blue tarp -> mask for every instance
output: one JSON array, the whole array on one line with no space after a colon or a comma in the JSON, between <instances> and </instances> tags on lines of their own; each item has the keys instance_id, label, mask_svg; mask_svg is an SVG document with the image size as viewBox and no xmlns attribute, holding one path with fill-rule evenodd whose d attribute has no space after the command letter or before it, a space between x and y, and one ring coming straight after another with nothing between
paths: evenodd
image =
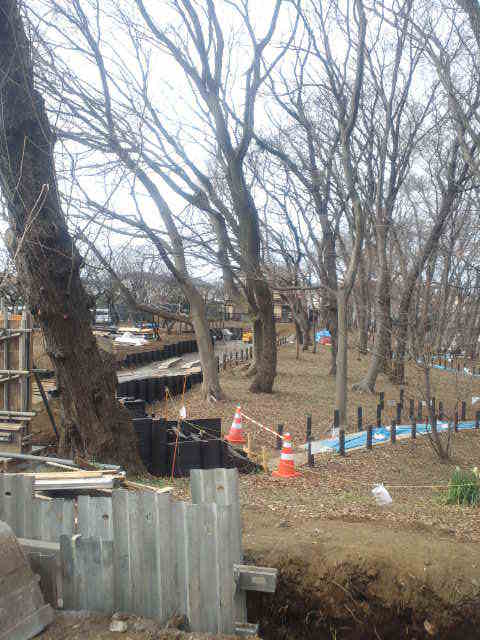
<instances>
[{"instance_id":1,"label":"blue tarp","mask_svg":"<svg viewBox=\"0 0 480 640\"><path fill-rule=\"evenodd\" d=\"M339 438L332 438L332 439L316 441L312 442L312 454L339 451ZM360 448L365 448L366 444L367 434L366 430L358 433L345 434L345 450ZM386 426L372 429L372 445L390 440L390 427ZM396 427L396 433L398 438L411 436L411 425L402 425ZM431 425L423 424L417 424L416 430L418 435L424 435L431 431ZM458 430L474 429L476 423L466 421L458 423ZM448 423L440 421L437 425L437 431L441 433L448 430ZM306 448L305 444L302 448Z\"/></svg>"},{"instance_id":2,"label":"blue tarp","mask_svg":"<svg viewBox=\"0 0 480 640\"><path fill-rule=\"evenodd\" d=\"M315 339L316 342L319 342L321 338L325 338L326 337L331 338L331 336L330 332L326 329L319 331L316 332Z\"/></svg>"},{"instance_id":3,"label":"blue tarp","mask_svg":"<svg viewBox=\"0 0 480 640\"><path fill-rule=\"evenodd\" d=\"M464 368L462 372L462 370L458 371L459 370L449 367L445 367L441 365L432 365L432 368L438 369L444 371L452 373L457 373L472 376L472 372L468 369ZM474 377L480 377L480 375L478 374L473 374Z\"/></svg>"}]
</instances>

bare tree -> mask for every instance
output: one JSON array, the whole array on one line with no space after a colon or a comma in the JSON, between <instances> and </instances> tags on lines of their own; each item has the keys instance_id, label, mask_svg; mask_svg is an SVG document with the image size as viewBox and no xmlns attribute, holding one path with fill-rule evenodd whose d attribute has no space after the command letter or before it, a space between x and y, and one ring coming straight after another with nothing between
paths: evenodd
<instances>
[{"instance_id":1,"label":"bare tree","mask_svg":"<svg viewBox=\"0 0 480 640\"><path fill-rule=\"evenodd\" d=\"M60 204L53 158L54 137L45 111L43 97L35 90L30 44L26 37L16 0L4 0L0 5L0 98L2 106L0 118L0 173L2 194L6 202L10 226L8 241L25 299L43 330L48 353L54 365L64 410L62 437L62 450L95 456L99 460L114 461L134 469L142 469L131 421L115 399L116 375L112 365L101 357L91 330L89 300L80 279L81 258L68 232Z\"/></svg>"},{"instance_id":2,"label":"bare tree","mask_svg":"<svg viewBox=\"0 0 480 640\"><path fill-rule=\"evenodd\" d=\"M242 110L236 107L236 97L232 85L232 67L223 29L212 0L204 0L198 7L186 0L169 4L171 23L169 30L159 26L150 5L139 0L127 11L116 5L111 7L116 27L122 29L134 52L136 70L102 54L101 22L105 15L97 0L86 1L76 0L68 8L54 0L44 0L48 10L57 16L55 27L67 41L72 28L82 42L77 51L97 66L101 87L88 87L88 91L78 91L79 84L67 63L45 69L44 81L48 86L54 74L59 104L70 116L63 121L59 135L110 156L114 154L129 174L131 185L140 183L155 203L170 240L170 246L165 255L170 261L169 269L185 280L185 291L191 287L183 266L177 263L183 250L179 226L189 228L188 215L192 210L208 222L215 236L215 242L206 242L197 235L196 242L222 269L227 288L240 290L248 302L252 314L255 338L256 374L251 387L253 391L271 391L276 371L276 344L272 297L262 270L260 247L259 217L244 163L252 138L256 100L261 86L288 47L283 46L266 60L265 53L274 35L282 2L277 0L264 37L256 37L247 5L242 2L230 3L233 13L239 17L250 46L251 56L244 79ZM151 94L153 79L150 57L152 50L157 59L173 61L182 75L196 107L195 124L189 127L179 122L172 131ZM192 207L178 216L172 212L158 186L159 179ZM202 164L192 157L190 146L192 139L208 156L209 170L201 170ZM147 221L137 212L137 222L154 243L145 226ZM157 237L157 247L160 253L162 244ZM237 267L237 274L233 274L232 261Z\"/></svg>"}]
</instances>

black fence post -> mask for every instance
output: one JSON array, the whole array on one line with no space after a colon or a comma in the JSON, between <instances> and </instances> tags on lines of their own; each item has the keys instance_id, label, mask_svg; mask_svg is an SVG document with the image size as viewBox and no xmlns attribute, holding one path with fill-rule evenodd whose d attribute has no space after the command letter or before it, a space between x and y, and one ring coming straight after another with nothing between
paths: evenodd
<instances>
[{"instance_id":1,"label":"black fence post","mask_svg":"<svg viewBox=\"0 0 480 640\"><path fill-rule=\"evenodd\" d=\"M441 401L439 401L438 406L438 415L440 420L443 420L444 416L443 407L443 402Z\"/></svg>"},{"instance_id":2,"label":"black fence post","mask_svg":"<svg viewBox=\"0 0 480 640\"><path fill-rule=\"evenodd\" d=\"M480 411L476 411L475 418L475 429L479 429L480 427Z\"/></svg>"},{"instance_id":3,"label":"black fence post","mask_svg":"<svg viewBox=\"0 0 480 640\"><path fill-rule=\"evenodd\" d=\"M399 401L402 409L403 411L404 405L404 388L400 389L400 397Z\"/></svg>"},{"instance_id":4,"label":"black fence post","mask_svg":"<svg viewBox=\"0 0 480 640\"><path fill-rule=\"evenodd\" d=\"M217 372L220 372L220 360L219 356L216 356L217 370Z\"/></svg>"},{"instance_id":5,"label":"black fence post","mask_svg":"<svg viewBox=\"0 0 480 640\"><path fill-rule=\"evenodd\" d=\"M455 412L454 421L454 431L457 432L458 432L458 411Z\"/></svg>"},{"instance_id":6,"label":"black fence post","mask_svg":"<svg viewBox=\"0 0 480 640\"><path fill-rule=\"evenodd\" d=\"M276 449L281 451L282 447L282 440L283 430L284 428L283 424L278 424L277 428L277 432L279 435L277 436L276 443Z\"/></svg>"},{"instance_id":7,"label":"black fence post","mask_svg":"<svg viewBox=\"0 0 480 640\"><path fill-rule=\"evenodd\" d=\"M400 401L397 405L396 410L396 420L397 424L400 424L402 419L402 410L403 406L401 402Z\"/></svg>"},{"instance_id":8,"label":"black fence post","mask_svg":"<svg viewBox=\"0 0 480 640\"><path fill-rule=\"evenodd\" d=\"M342 428L339 432L339 453L341 456L345 456L345 432Z\"/></svg>"},{"instance_id":9,"label":"black fence post","mask_svg":"<svg viewBox=\"0 0 480 640\"><path fill-rule=\"evenodd\" d=\"M377 406L377 412L376 416L377 420L377 428L379 428L381 427L382 417L382 406L383 405L379 404Z\"/></svg>"},{"instance_id":10,"label":"black fence post","mask_svg":"<svg viewBox=\"0 0 480 640\"><path fill-rule=\"evenodd\" d=\"M357 431L360 432L363 430L363 410L361 406L360 405L357 409Z\"/></svg>"},{"instance_id":11,"label":"black fence post","mask_svg":"<svg viewBox=\"0 0 480 640\"><path fill-rule=\"evenodd\" d=\"M390 440L392 444L395 444L396 442L396 421L392 419L392 423L390 431Z\"/></svg>"},{"instance_id":12,"label":"black fence post","mask_svg":"<svg viewBox=\"0 0 480 640\"><path fill-rule=\"evenodd\" d=\"M340 420L339 417L339 411L340 410L336 409L334 411L334 429L338 429L339 427Z\"/></svg>"},{"instance_id":13,"label":"black fence post","mask_svg":"<svg viewBox=\"0 0 480 640\"><path fill-rule=\"evenodd\" d=\"M414 417L415 410L414 407L414 400L412 399L410 399L409 404L409 418L412 420Z\"/></svg>"},{"instance_id":14,"label":"black fence post","mask_svg":"<svg viewBox=\"0 0 480 640\"><path fill-rule=\"evenodd\" d=\"M414 416L412 420L411 431L411 437L412 439L416 439L416 422L414 418Z\"/></svg>"},{"instance_id":15,"label":"black fence post","mask_svg":"<svg viewBox=\"0 0 480 640\"><path fill-rule=\"evenodd\" d=\"M466 402L464 401L462 401L461 408L461 420L464 421L466 420Z\"/></svg>"},{"instance_id":16,"label":"black fence post","mask_svg":"<svg viewBox=\"0 0 480 640\"><path fill-rule=\"evenodd\" d=\"M421 422L423 418L422 417L422 402L420 399L418 402L418 412L417 410L418 421Z\"/></svg>"},{"instance_id":17,"label":"black fence post","mask_svg":"<svg viewBox=\"0 0 480 640\"><path fill-rule=\"evenodd\" d=\"M433 413L435 414L436 412L436 399L437 398L433 397L431 399L431 408Z\"/></svg>"},{"instance_id":18,"label":"black fence post","mask_svg":"<svg viewBox=\"0 0 480 640\"><path fill-rule=\"evenodd\" d=\"M367 428L366 447L367 450L371 450L372 448L372 436L373 430L371 425L368 425Z\"/></svg>"},{"instance_id":19,"label":"black fence post","mask_svg":"<svg viewBox=\"0 0 480 640\"><path fill-rule=\"evenodd\" d=\"M385 407L385 394L383 391L379 393L379 403L383 412L384 409Z\"/></svg>"},{"instance_id":20,"label":"black fence post","mask_svg":"<svg viewBox=\"0 0 480 640\"><path fill-rule=\"evenodd\" d=\"M307 415L306 430L307 454L308 466L313 467L314 465L314 457L311 452L312 430L312 415Z\"/></svg>"}]
</instances>

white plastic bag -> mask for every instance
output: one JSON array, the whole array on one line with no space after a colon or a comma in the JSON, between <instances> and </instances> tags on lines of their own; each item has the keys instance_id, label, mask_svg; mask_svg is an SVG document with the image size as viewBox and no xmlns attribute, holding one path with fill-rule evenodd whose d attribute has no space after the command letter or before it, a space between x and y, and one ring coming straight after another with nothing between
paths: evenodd
<instances>
[{"instance_id":1,"label":"white plastic bag","mask_svg":"<svg viewBox=\"0 0 480 640\"><path fill-rule=\"evenodd\" d=\"M378 484L372 489L372 493L375 498L377 505L382 506L387 506L392 503L392 499L389 493L382 484Z\"/></svg>"},{"instance_id":2,"label":"white plastic bag","mask_svg":"<svg viewBox=\"0 0 480 640\"><path fill-rule=\"evenodd\" d=\"M186 407L184 406L182 406L179 412L179 415L181 419L186 419L186 415L187 415L186 411Z\"/></svg>"}]
</instances>

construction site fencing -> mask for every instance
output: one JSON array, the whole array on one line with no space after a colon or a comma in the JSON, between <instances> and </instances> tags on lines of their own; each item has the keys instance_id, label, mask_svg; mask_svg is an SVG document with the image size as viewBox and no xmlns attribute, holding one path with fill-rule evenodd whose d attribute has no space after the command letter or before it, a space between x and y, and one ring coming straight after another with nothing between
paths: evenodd
<instances>
[{"instance_id":1,"label":"construction site fencing","mask_svg":"<svg viewBox=\"0 0 480 640\"><path fill-rule=\"evenodd\" d=\"M165 622L174 615L185 615L192 631L215 633L233 633L247 624L245 589L271 591L275 580L274 570L242 566L241 525L238 491L238 472L232 468L207 470L191 470L191 503L173 500L170 492L113 490L111 497L79 496L76 501L61 498L43 499L34 496L32 475L6 474L0 477L0 519L8 523L18 537L60 543L42 542L38 544L58 548L61 566L63 608L74 610L86 609L111 613L121 611L152 618Z\"/></svg>"}]
</instances>

